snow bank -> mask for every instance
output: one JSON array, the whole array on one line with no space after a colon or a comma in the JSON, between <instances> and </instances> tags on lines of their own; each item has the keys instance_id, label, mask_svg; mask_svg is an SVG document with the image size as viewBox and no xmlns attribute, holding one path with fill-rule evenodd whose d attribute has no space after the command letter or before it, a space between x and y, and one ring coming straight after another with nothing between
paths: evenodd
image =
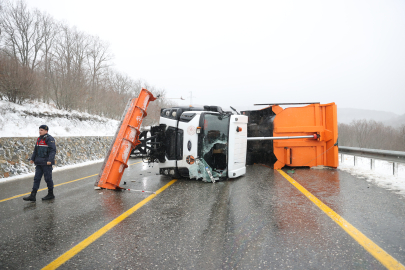
<instances>
[{"instance_id":1,"label":"snow bank","mask_svg":"<svg viewBox=\"0 0 405 270\"><path fill-rule=\"evenodd\" d=\"M119 121L90 114L76 111L70 111L56 109L53 105L37 102L32 102L22 105L20 105L6 101L0 101L0 137L38 137L38 129L40 125L45 124L49 126L49 133L53 136L114 136L119 123Z\"/></svg>"},{"instance_id":2,"label":"snow bank","mask_svg":"<svg viewBox=\"0 0 405 270\"><path fill-rule=\"evenodd\" d=\"M375 169L373 170L370 169L370 158L356 157L356 166L354 166L354 161L353 156L347 155L345 153L343 163L339 164L338 169L348 172L352 175L356 176L357 178L364 179L369 182L373 183L379 186L392 191L405 197L405 164L399 163L398 166L398 175L396 176L393 175L393 166L392 162L385 161L379 160L375 160Z\"/></svg>"}]
</instances>

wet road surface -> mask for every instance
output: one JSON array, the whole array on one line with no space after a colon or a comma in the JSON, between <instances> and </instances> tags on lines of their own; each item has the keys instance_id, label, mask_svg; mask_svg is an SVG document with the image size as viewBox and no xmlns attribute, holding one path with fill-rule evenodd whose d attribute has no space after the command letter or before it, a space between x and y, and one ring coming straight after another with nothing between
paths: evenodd
<instances>
[{"instance_id":1,"label":"wet road surface","mask_svg":"<svg viewBox=\"0 0 405 270\"><path fill-rule=\"evenodd\" d=\"M300 269L385 269L385 267L278 172L262 166L248 166L246 176L213 184L180 179L59 267L59 269ZM96 176L55 187L56 200L43 203L40 198L46 195L46 191L38 192L36 203L22 201L22 197L0 202L0 269L41 269L135 205L148 197L150 193L122 191L94 190L93 186ZM405 199L395 193L372 185L345 172L328 169L323 170L297 169L290 176L397 260L405 265ZM172 180L168 177L156 175L158 169L139 163L128 167L120 185L136 190L156 191ZM101 163L54 173L55 184L67 182L98 173L101 167ZM0 184L0 200L28 192L32 185L32 177ZM132 164L141 161L137 159L131 159ZM45 187L45 182L41 181L41 188Z\"/></svg>"}]
</instances>

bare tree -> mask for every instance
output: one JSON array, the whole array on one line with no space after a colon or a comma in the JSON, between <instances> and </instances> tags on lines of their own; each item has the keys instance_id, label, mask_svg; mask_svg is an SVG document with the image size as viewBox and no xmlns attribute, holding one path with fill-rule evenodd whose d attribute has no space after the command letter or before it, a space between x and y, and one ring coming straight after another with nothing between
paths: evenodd
<instances>
[{"instance_id":1,"label":"bare tree","mask_svg":"<svg viewBox=\"0 0 405 270\"><path fill-rule=\"evenodd\" d=\"M72 29L65 25L60 25L60 33L58 36L48 73L50 78L53 95L52 98L58 108L69 110L74 109L83 109L86 98L87 89L88 85L86 63L86 58L88 45L88 40L85 35L74 28Z\"/></svg>"},{"instance_id":2,"label":"bare tree","mask_svg":"<svg viewBox=\"0 0 405 270\"><path fill-rule=\"evenodd\" d=\"M372 136L372 132L374 128L375 122L373 121L368 122L368 121L357 120L353 120L351 124L354 128L355 133L358 146L362 148L367 146L366 145L370 142L370 137Z\"/></svg>"},{"instance_id":3,"label":"bare tree","mask_svg":"<svg viewBox=\"0 0 405 270\"><path fill-rule=\"evenodd\" d=\"M399 129L398 141L399 149L397 150L404 151L405 151L405 124L403 124Z\"/></svg>"},{"instance_id":4,"label":"bare tree","mask_svg":"<svg viewBox=\"0 0 405 270\"><path fill-rule=\"evenodd\" d=\"M3 35L2 37L2 35L4 31L2 31L3 21L3 16L0 16L0 45L1 43ZM0 1L0 13L1 15L4 11L4 2L1 0Z\"/></svg>"},{"instance_id":5,"label":"bare tree","mask_svg":"<svg viewBox=\"0 0 405 270\"><path fill-rule=\"evenodd\" d=\"M51 93L50 71L52 58L53 48L54 47L59 27L59 25L55 22L51 16L47 14L43 14L41 23L43 34L44 40L42 49L42 53L41 64L42 62L41 71L42 74L41 79L41 94L43 102L50 103L52 91Z\"/></svg>"},{"instance_id":6,"label":"bare tree","mask_svg":"<svg viewBox=\"0 0 405 270\"><path fill-rule=\"evenodd\" d=\"M158 97L155 101L150 103L148 109L147 108L148 117L143 121L144 125L157 125L159 122L161 109L176 106L177 104L171 100L167 99L166 98L166 91L163 89L156 89L156 88L145 83L143 88L145 88L152 92L155 97Z\"/></svg>"},{"instance_id":7,"label":"bare tree","mask_svg":"<svg viewBox=\"0 0 405 270\"><path fill-rule=\"evenodd\" d=\"M32 11L28 10L24 1L19 1L15 3L9 2L5 2L0 13L1 44L0 49L3 55L3 61L9 69L5 74L5 78L3 78L2 92L5 93L7 99L14 102L22 103L30 97L35 98L37 88L35 68L40 64L40 52L43 42L43 32L41 26L41 13L37 10ZM22 81L19 82L15 81L18 79Z\"/></svg>"},{"instance_id":8,"label":"bare tree","mask_svg":"<svg viewBox=\"0 0 405 270\"><path fill-rule=\"evenodd\" d=\"M381 122L377 122L372 120L368 120L357 120L348 125L346 124L339 124L339 145L374 149L382 149L386 150L405 151L405 125L399 128L395 128L391 126L385 125Z\"/></svg>"},{"instance_id":9,"label":"bare tree","mask_svg":"<svg viewBox=\"0 0 405 270\"><path fill-rule=\"evenodd\" d=\"M22 104L28 99L32 99L33 98L31 90L34 88L35 80L35 76L34 72L27 67L22 66L16 59L4 54L5 53L0 52L0 95L7 100L15 103Z\"/></svg>"},{"instance_id":10,"label":"bare tree","mask_svg":"<svg viewBox=\"0 0 405 270\"><path fill-rule=\"evenodd\" d=\"M99 37L90 37L88 50L87 55L87 60L90 76L90 81L89 96L86 107L89 112L93 112L99 108L98 104L99 102L99 92L108 68L110 65L110 60L112 59L112 55L109 52L109 48L108 44L100 40Z\"/></svg>"},{"instance_id":11,"label":"bare tree","mask_svg":"<svg viewBox=\"0 0 405 270\"><path fill-rule=\"evenodd\" d=\"M118 119L122 114L122 112L126 105L129 99L135 97L139 94L141 87L141 82L134 80L128 76L122 74L110 69L108 72L108 80L106 86L107 89L105 90L109 92L108 96L113 96L113 98L105 101L108 105L105 112L110 115L115 115L112 117Z\"/></svg>"},{"instance_id":12,"label":"bare tree","mask_svg":"<svg viewBox=\"0 0 405 270\"><path fill-rule=\"evenodd\" d=\"M128 100L138 95L143 86L157 95L161 94L161 99L151 104L148 111L150 122L157 123L160 112L160 108L172 105L164 99L165 91L156 89L144 82L137 80L111 69L111 61L113 57L109 50L109 45L98 37L91 36L81 32L65 23L55 22L51 16L36 10L29 10L25 1L19 0L13 2L6 0L0 0L0 97L16 103L22 103L28 99L35 99L54 104L60 109L72 110L74 109L119 119Z\"/></svg>"},{"instance_id":13,"label":"bare tree","mask_svg":"<svg viewBox=\"0 0 405 270\"><path fill-rule=\"evenodd\" d=\"M13 58L18 59L22 66L30 68L32 71L39 63L40 56L39 54L44 41L44 33L42 27L42 14L37 10L31 11L27 9L26 3L22 1L18 1L14 4L8 1L5 6L3 12L1 12L0 27L4 33L3 40L3 46L2 50L8 55Z\"/></svg>"}]
</instances>

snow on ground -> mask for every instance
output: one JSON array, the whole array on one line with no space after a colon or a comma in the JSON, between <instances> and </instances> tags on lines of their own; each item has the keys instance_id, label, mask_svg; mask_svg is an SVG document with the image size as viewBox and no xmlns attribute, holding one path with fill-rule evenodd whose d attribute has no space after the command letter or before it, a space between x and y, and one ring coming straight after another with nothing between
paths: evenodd
<instances>
[{"instance_id":1,"label":"snow on ground","mask_svg":"<svg viewBox=\"0 0 405 270\"><path fill-rule=\"evenodd\" d=\"M0 137L38 137L38 129L40 125L45 124L49 126L49 133L53 136L112 136L115 134L119 121L90 114L76 111L72 111L60 110L51 105L35 101L22 105L0 100Z\"/></svg>"},{"instance_id":2,"label":"snow on ground","mask_svg":"<svg viewBox=\"0 0 405 270\"><path fill-rule=\"evenodd\" d=\"M348 172L358 178L363 179L376 185L386 189L391 190L398 194L400 194L405 197L405 164L401 163L398 163L398 175L396 176L393 175L393 163L391 162L380 160L375 160L375 169L371 171L370 158L356 157L356 166L354 166L354 160L353 156L347 155L345 153L343 162L344 163L340 162L338 169ZM339 160L341 161L340 155Z\"/></svg>"}]
</instances>

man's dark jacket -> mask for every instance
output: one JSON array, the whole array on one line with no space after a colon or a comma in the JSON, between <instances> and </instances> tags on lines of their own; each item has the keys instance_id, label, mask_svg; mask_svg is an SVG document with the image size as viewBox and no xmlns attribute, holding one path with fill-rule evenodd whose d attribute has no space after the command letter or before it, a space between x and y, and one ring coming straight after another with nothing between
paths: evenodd
<instances>
[{"instance_id":1,"label":"man's dark jacket","mask_svg":"<svg viewBox=\"0 0 405 270\"><path fill-rule=\"evenodd\" d=\"M55 159L56 149L55 140L51 135L47 134L44 135L39 137L38 137L31 159L32 160L34 161L35 165L47 165L48 160L53 166L55 163Z\"/></svg>"}]
</instances>

